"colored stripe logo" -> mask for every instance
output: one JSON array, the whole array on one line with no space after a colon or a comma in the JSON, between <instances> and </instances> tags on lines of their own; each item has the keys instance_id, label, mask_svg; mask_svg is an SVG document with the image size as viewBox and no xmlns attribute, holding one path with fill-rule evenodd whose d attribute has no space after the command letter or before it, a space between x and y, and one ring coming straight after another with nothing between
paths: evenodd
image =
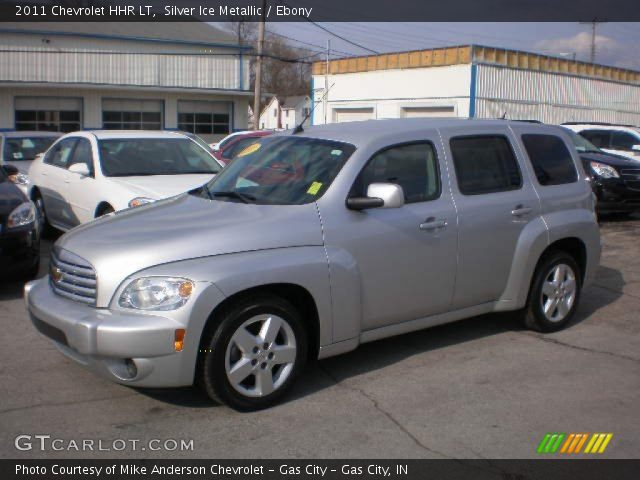
<instances>
[{"instance_id":1,"label":"colored stripe logo","mask_svg":"<svg viewBox=\"0 0 640 480\"><path fill-rule=\"evenodd\" d=\"M606 449L613 436L613 433L547 433L543 438L536 450L538 454L553 454L557 453L564 454L577 454L581 453L588 454L602 454Z\"/></svg>"}]
</instances>

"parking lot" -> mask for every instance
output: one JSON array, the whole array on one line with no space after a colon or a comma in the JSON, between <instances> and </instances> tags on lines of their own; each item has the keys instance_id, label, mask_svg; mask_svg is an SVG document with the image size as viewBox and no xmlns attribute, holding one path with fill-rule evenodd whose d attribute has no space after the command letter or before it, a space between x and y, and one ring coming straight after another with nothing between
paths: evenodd
<instances>
[{"instance_id":1,"label":"parking lot","mask_svg":"<svg viewBox=\"0 0 640 480\"><path fill-rule=\"evenodd\" d=\"M533 458L537 446L546 432L611 432L614 436L604 455L609 458L637 457L640 447L640 321L640 215L630 219L609 219L601 224L604 249L596 283L584 291L576 322L563 331L545 336L522 329L509 314L478 317L452 324L368 344L351 353L326 360L308 368L290 397L281 406L255 413L238 413L226 407L213 405L195 389L163 390L136 390L104 381L64 357L31 326L24 308L21 284L11 283L0 284L0 321L3 343L0 353L0 458L154 457L233 458ZM114 439L138 439L143 446L150 439L193 439L193 451L113 451L41 450L18 451L13 440L20 435L44 435L67 440L99 439L111 446ZM41 274L45 273L51 241L44 242Z\"/></svg>"}]
</instances>

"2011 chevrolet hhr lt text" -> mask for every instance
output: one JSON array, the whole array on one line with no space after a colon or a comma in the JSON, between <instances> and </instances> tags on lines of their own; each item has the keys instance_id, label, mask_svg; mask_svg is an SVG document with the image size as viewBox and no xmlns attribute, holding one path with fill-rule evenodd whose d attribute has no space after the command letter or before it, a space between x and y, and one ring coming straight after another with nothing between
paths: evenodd
<instances>
[{"instance_id":1,"label":"2011 chevrolet hhr lt text","mask_svg":"<svg viewBox=\"0 0 640 480\"><path fill-rule=\"evenodd\" d=\"M582 288L594 278L600 255L600 240L592 190L568 133L559 127L495 120L400 119L324 125L265 137L246 147L214 180L183 195L115 213L78 227L63 235L54 245L49 276L26 285L25 298L33 324L69 357L114 381L134 386L165 387L200 384L211 398L245 411L271 405L289 389L307 360L332 356L355 349L358 344L490 312L517 311L529 327L546 333L565 327L575 314Z\"/></svg>"}]
</instances>

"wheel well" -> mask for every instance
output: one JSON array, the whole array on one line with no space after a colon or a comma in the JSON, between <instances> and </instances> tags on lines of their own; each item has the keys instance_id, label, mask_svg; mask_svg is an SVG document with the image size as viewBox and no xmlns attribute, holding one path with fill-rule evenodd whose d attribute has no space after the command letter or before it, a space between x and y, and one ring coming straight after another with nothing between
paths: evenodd
<instances>
[{"instance_id":1,"label":"wheel well","mask_svg":"<svg viewBox=\"0 0 640 480\"><path fill-rule=\"evenodd\" d=\"M94 216L96 218L101 215L106 208L110 208L113 209L113 207L107 202L101 202L97 207L95 211Z\"/></svg>"},{"instance_id":2,"label":"wheel well","mask_svg":"<svg viewBox=\"0 0 640 480\"><path fill-rule=\"evenodd\" d=\"M210 315L202 332L201 338L201 342L209 332L215 325L216 313L236 302L260 294L265 294L279 297L289 302L300 312L303 322L307 325L308 349L308 361L312 362L318 359L320 332L318 311L315 301L309 291L303 287L295 284L279 283L262 285L238 292L228 297L217 306Z\"/></svg>"},{"instance_id":3,"label":"wheel well","mask_svg":"<svg viewBox=\"0 0 640 480\"><path fill-rule=\"evenodd\" d=\"M570 237L558 240L549 245L542 254L541 258L553 251L562 251L567 253L573 257L580 269L581 278L584 282L584 277L586 270L587 255L586 251L586 247L582 240L575 237Z\"/></svg>"}]
</instances>

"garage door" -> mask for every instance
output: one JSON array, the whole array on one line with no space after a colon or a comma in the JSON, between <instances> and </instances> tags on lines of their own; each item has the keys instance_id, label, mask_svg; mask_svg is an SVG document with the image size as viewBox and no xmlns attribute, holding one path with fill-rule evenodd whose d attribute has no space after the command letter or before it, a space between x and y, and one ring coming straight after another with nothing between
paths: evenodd
<instances>
[{"instance_id":1,"label":"garage door","mask_svg":"<svg viewBox=\"0 0 640 480\"><path fill-rule=\"evenodd\" d=\"M334 110L334 118L336 123L369 120L374 118L374 112L373 108L339 108Z\"/></svg>"},{"instance_id":2,"label":"garage door","mask_svg":"<svg viewBox=\"0 0 640 480\"><path fill-rule=\"evenodd\" d=\"M178 101L178 129L197 134L209 141L217 140L231 132L231 102L223 101Z\"/></svg>"},{"instance_id":3,"label":"garage door","mask_svg":"<svg viewBox=\"0 0 640 480\"><path fill-rule=\"evenodd\" d=\"M130 130L160 130L163 126L163 100L116 99L110 98L102 101L103 129Z\"/></svg>"},{"instance_id":4,"label":"garage door","mask_svg":"<svg viewBox=\"0 0 640 480\"><path fill-rule=\"evenodd\" d=\"M402 107L402 118L432 117L454 117L455 115L454 106L446 106L444 107Z\"/></svg>"}]
</instances>

